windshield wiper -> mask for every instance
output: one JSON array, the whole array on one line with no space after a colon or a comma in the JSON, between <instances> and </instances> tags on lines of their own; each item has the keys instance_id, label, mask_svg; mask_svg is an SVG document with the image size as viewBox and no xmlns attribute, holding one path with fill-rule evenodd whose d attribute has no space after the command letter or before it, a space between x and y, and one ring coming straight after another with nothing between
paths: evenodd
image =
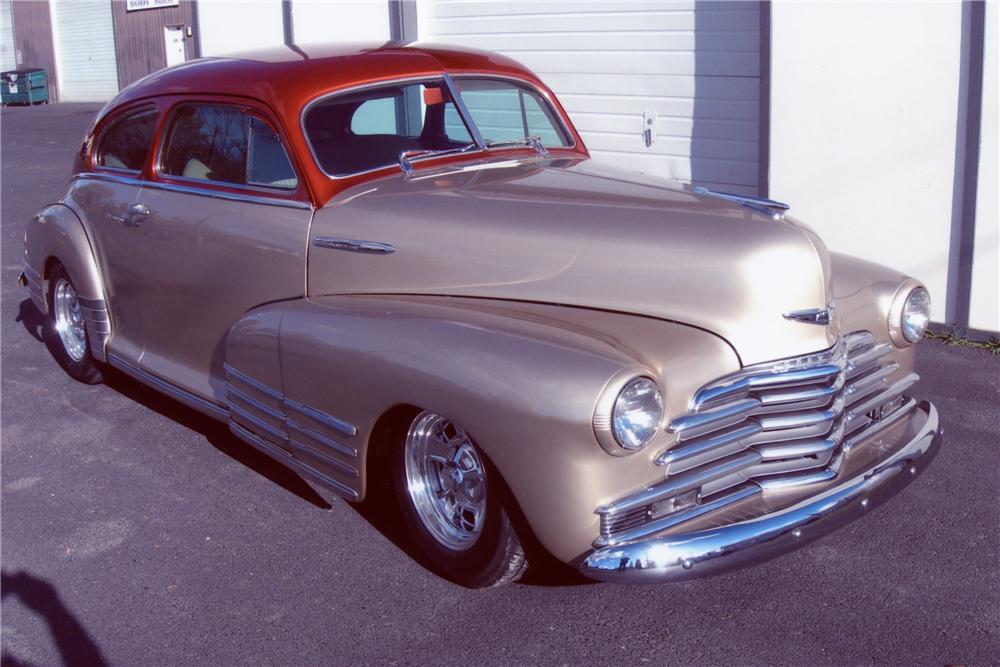
<instances>
[{"instance_id":1,"label":"windshield wiper","mask_svg":"<svg viewBox=\"0 0 1000 667\"><path fill-rule=\"evenodd\" d=\"M487 140L486 143L487 148L518 146L525 146L533 148L537 151L539 155L547 156L549 153L542 142L541 137L537 136L529 136L522 140L497 141Z\"/></svg>"},{"instance_id":2,"label":"windshield wiper","mask_svg":"<svg viewBox=\"0 0 1000 667\"><path fill-rule=\"evenodd\" d=\"M436 150L430 149L418 149L403 151L398 155L398 162L402 172L408 174L413 171L412 161L417 160L426 159L441 156L459 154L479 150L479 147L473 143L462 147L456 148Z\"/></svg>"}]
</instances>

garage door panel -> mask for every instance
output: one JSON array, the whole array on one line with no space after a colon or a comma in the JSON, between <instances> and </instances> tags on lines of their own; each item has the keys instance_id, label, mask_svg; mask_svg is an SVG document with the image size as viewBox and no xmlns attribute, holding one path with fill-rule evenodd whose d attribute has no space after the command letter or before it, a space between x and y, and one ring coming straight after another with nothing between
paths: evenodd
<instances>
[{"instance_id":1,"label":"garage door panel","mask_svg":"<svg viewBox=\"0 0 1000 667\"><path fill-rule=\"evenodd\" d=\"M697 126L691 117L667 117L661 114L658 120L658 136L690 137L696 133L699 137L707 139L730 139L757 143L758 133L758 124L754 121L733 121L699 120ZM573 115L575 127L582 133L592 132L609 132L627 135L636 135L635 129L642 126L642 116L635 114L609 114L589 112L578 112Z\"/></svg>"},{"instance_id":2,"label":"garage door panel","mask_svg":"<svg viewBox=\"0 0 1000 667\"><path fill-rule=\"evenodd\" d=\"M688 32L664 33L660 31L596 31L551 33L539 32L485 34L472 37L461 35L455 37L474 47L493 51L552 50L599 52L610 51L626 51L632 53L643 51L690 52L698 48L702 53L717 52L725 53L746 52L756 58L759 51L758 31L689 33Z\"/></svg>"},{"instance_id":3,"label":"garage door panel","mask_svg":"<svg viewBox=\"0 0 1000 667\"><path fill-rule=\"evenodd\" d=\"M596 159L668 177L755 189L759 181L760 91L760 56L759 5L755 2L632 2L566 2L562 1L516 2L491 1L444 2L420 0L418 26L420 39L483 48L511 56L537 73L557 94ZM642 137L644 115L657 114L656 140L648 147Z\"/></svg>"},{"instance_id":4,"label":"garage door panel","mask_svg":"<svg viewBox=\"0 0 1000 667\"><path fill-rule=\"evenodd\" d=\"M118 93L118 77L111 4L109 0L53 0L51 7L53 22L53 37L59 75L60 96L62 101L107 101Z\"/></svg>"}]
</instances>

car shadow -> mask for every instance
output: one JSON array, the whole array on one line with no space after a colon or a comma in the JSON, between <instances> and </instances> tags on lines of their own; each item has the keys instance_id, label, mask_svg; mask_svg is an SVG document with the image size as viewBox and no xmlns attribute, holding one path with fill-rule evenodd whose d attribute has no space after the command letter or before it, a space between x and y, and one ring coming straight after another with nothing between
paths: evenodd
<instances>
[{"instance_id":1,"label":"car shadow","mask_svg":"<svg viewBox=\"0 0 1000 667\"><path fill-rule=\"evenodd\" d=\"M102 366L102 372L105 385L129 399L203 436L215 449L300 498L321 509L330 509L331 505L294 471L242 441L230 432L227 425L200 413L149 387L112 367Z\"/></svg>"},{"instance_id":2,"label":"car shadow","mask_svg":"<svg viewBox=\"0 0 1000 667\"><path fill-rule=\"evenodd\" d=\"M143 384L115 368L106 365L101 368L105 385L127 398L201 435L217 450L305 501L327 511L332 505L296 472L244 442L231 433L226 425L199 412ZM518 512L513 519L519 535L526 535L525 548L530 566L518 584L551 587L584 585L597 583L584 577L576 570L553 558L534 538L523 516ZM390 493L370 493L363 503L346 503L364 519L410 558L426 566L406 536ZM36 340L44 341L44 316L29 298L21 302L17 320ZM377 489L385 480L372 480Z\"/></svg>"},{"instance_id":3,"label":"car shadow","mask_svg":"<svg viewBox=\"0 0 1000 667\"><path fill-rule=\"evenodd\" d=\"M9 596L19 600L24 606L37 614L47 625L64 665L68 667L102 667L108 665L99 647L84 627L64 604L52 584L25 571L9 573L5 570L0 573L0 596L5 602ZM5 667L26 667L31 664L5 651L0 658L0 663Z\"/></svg>"},{"instance_id":4,"label":"car shadow","mask_svg":"<svg viewBox=\"0 0 1000 667\"><path fill-rule=\"evenodd\" d=\"M27 332L38 342L44 342L44 331L45 317L39 310L31 299L24 299L19 305L19 312L14 321L21 323Z\"/></svg>"}]
</instances>

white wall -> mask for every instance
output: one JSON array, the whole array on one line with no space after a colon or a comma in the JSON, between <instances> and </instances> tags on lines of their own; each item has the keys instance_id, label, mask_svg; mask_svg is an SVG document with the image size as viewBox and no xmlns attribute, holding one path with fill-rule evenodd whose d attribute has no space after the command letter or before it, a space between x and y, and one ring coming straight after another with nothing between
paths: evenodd
<instances>
[{"instance_id":1,"label":"white wall","mask_svg":"<svg viewBox=\"0 0 1000 667\"><path fill-rule=\"evenodd\" d=\"M251 49L284 45L284 35L281 0L199 0L196 4L200 34L201 52L203 56L212 56Z\"/></svg>"},{"instance_id":2,"label":"white wall","mask_svg":"<svg viewBox=\"0 0 1000 667\"><path fill-rule=\"evenodd\" d=\"M895 267L927 283L933 299L933 320L944 321L958 115L962 4L958 3L885 2L853 3L776 1L772 3L770 196L791 203L791 213L818 231L832 250L849 253Z\"/></svg>"},{"instance_id":3,"label":"white wall","mask_svg":"<svg viewBox=\"0 0 1000 667\"><path fill-rule=\"evenodd\" d=\"M298 44L363 41L383 42L390 40L388 0L346 0L335 2L328 0L293 0L291 5L292 11L294 41Z\"/></svg>"},{"instance_id":4,"label":"white wall","mask_svg":"<svg viewBox=\"0 0 1000 667\"><path fill-rule=\"evenodd\" d=\"M1000 33L1000 2L990 0L986 7L986 23L982 118L979 172L977 187L976 220L970 313L970 327L991 331L1000 331L1000 198L997 193L1000 183L998 121L1000 114L998 102L998 74L1000 67L998 60L998 37Z\"/></svg>"}]
</instances>

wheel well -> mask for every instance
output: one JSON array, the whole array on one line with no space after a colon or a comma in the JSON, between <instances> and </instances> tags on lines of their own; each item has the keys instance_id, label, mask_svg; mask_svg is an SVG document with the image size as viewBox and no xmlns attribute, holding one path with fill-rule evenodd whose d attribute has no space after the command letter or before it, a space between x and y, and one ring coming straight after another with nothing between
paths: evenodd
<instances>
[{"instance_id":1,"label":"wheel well","mask_svg":"<svg viewBox=\"0 0 1000 667\"><path fill-rule=\"evenodd\" d=\"M380 416L372 429L368 444L365 467L368 479L366 497L366 502L376 502L388 499L387 494L392 493L390 475L391 468L389 458L393 447L398 445L410 423L423 409L414 405L400 404L389 409ZM481 453L486 458L486 463L496 473L501 489L503 504L521 539L522 544L529 556L529 561L536 563L555 563L554 559L545 550L531 528L516 497L499 471L489 458L488 454L480 449Z\"/></svg>"},{"instance_id":2,"label":"wheel well","mask_svg":"<svg viewBox=\"0 0 1000 667\"><path fill-rule=\"evenodd\" d=\"M393 447L398 445L398 441L402 431L422 409L412 405L402 404L393 407L384 412L378 419L372 429L368 443L365 465L366 474L368 478L367 491L366 495L385 491L385 486L389 480L389 458Z\"/></svg>"}]
</instances>

